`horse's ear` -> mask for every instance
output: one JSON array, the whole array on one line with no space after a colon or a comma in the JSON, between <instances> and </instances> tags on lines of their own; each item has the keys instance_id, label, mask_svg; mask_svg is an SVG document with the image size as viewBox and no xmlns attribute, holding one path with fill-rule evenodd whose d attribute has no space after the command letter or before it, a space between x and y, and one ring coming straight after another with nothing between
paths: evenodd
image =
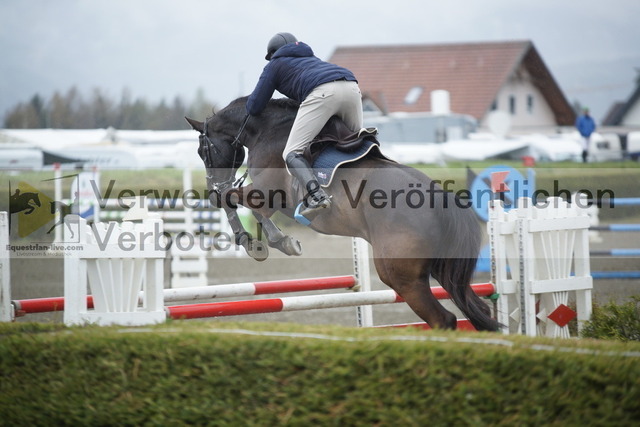
<instances>
[{"instance_id":1,"label":"horse's ear","mask_svg":"<svg viewBox=\"0 0 640 427\"><path fill-rule=\"evenodd\" d=\"M186 121L189 123L192 128L193 129L201 133L201 134L204 133L204 123L190 118L185 116Z\"/></svg>"}]
</instances>

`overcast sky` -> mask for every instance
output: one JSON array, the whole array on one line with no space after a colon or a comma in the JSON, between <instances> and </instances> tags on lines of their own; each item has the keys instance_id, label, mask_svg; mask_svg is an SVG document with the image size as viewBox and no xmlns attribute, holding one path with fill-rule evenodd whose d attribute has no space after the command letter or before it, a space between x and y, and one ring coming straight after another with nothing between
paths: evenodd
<instances>
[{"instance_id":1,"label":"overcast sky","mask_svg":"<svg viewBox=\"0 0 640 427\"><path fill-rule=\"evenodd\" d=\"M265 63L264 56L268 40L276 32L287 31L311 45L318 57L328 59L337 46L516 40L528 39L533 42L570 102L577 100L591 107L595 118L600 120L613 102L628 99L634 87L635 67L640 68L640 0L545 0L527 1L505 0L326 0L322 1L258 0L83 0L0 0L0 119L15 103L27 101L36 93L48 98L55 91L65 92L75 84L86 96L92 88L100 88L117 101L126 87L134 96L156 102L163 98L170 102L176 95L192 100L198 88L203 88L207 97L222 107L238 96L250 93Z\"/></svg>"}]
</instances>

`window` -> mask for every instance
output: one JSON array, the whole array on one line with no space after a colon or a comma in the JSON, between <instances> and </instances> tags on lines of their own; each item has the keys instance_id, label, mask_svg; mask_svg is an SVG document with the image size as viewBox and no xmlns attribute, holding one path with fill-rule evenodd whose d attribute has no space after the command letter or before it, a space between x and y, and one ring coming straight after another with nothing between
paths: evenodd
<instances>
[{"instance_id":1,"label":"window","mask_svg":"<svg viewBox=\"0 0 640 427\"><path fill-rule=\"evenodd\" d=\"M516 113L516 99L514 95L510 95L512 96L509 96L509 110L512 115L515 115Z\"/></svg>"},{"instance_id":2,"label":"window","mask_svg":"<svg viewBox=\"0 0 640 427\"><path fill-rule=\"evenodd\" d=\"M498 101L496 100L494 100L491 105L491 108L490 106L491 111L496 111L498 108Z\"/></svg>"},{"instance_id":3,"label":"window","mask_svg":"<svg viewBox=\"0 0 640 427\"><path fill-rule=\"evenodd\" d=\"M534 100L533 95L529 94L527 97L527 111L529 114L533 114L534 104Z\"/></svg>"},{"instance_id":4,"label":"window","mask_svg":"<svg viewBox=\"0 0 640 427\"><path fill-rule=\"evenodd\" d=\"M410 89L406 95L404 99L404 103L407 105L412 105L416 103L422 94L424 90L423 88L419 86L415 86Z\"/></svg>"},{"instance_id":5,"label":"window","mask_svg":"<svg viewBox=\"0 0 640 427\"><path fill-rule=\"evenodd\" d=\"M364 112L368 112L381 113L381 109L378 107L374 101L367 97L363 97L362 101L363 111Z\"/></svg>"}]
</instances>

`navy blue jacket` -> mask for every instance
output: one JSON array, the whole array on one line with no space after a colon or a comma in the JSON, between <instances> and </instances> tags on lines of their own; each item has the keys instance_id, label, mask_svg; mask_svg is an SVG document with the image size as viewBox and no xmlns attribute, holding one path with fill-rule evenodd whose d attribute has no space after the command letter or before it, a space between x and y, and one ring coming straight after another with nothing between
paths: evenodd
<instances>
[{"instance_id":1,"label":"navy blue jacket","mask_svg":"<svg viewBox=\"0 0 640 427\"><path fill-rule=\"evenodd\" d=\"M311 47L302 42L288 43L276 51L269 62L265 67L254 90L248 99L246 106L248 114L257 115L263 110L276 90L289 98L302 102L313 89L322 84L341 79L345 79L349 81L357 81L352 72L342 67L321 60L314 56Z\"/></svg>"}]
</instances>

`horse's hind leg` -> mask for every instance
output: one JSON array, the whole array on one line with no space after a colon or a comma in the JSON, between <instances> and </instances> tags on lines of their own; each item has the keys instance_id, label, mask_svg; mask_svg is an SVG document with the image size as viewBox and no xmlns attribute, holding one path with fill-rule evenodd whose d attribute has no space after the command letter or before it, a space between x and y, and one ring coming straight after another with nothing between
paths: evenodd
<instances>
[{"instance_id":1,"label":"horse's hind leg","mask_svg":"<svg viewBox=\"0 0 640 427\"><path fill-rule=\"evenodd\" d=\"M382 281L400 294L414 312L433 328L455 329L457 325L456 316L444 308L431 292L429 281L429 259L381 258L375 258L375 266Z\"/></svg>"},{"instance_id":2,"label":"horse's hind leg","mask_svg":"<svg viewBox=\"0 0 640 427\"><path fill-rule=\"evenodd\" d=\"M75 234L72 227L70 223L66 222L65 223L70 232L70 238L74 238L74 234Z\"/></svg>"},{"instance_id":3,"label":"horse's hind leg","mask_svg":"<svg viewBox=\"0 0 640 427\"><path fill-rule=\"evenodd\" d=\"M62 224L63 222L63 218L61 218L61 220L54 224L53 225L47 232L47 234L50 234L57 226Z\"/></svg>"}]
</instances>

